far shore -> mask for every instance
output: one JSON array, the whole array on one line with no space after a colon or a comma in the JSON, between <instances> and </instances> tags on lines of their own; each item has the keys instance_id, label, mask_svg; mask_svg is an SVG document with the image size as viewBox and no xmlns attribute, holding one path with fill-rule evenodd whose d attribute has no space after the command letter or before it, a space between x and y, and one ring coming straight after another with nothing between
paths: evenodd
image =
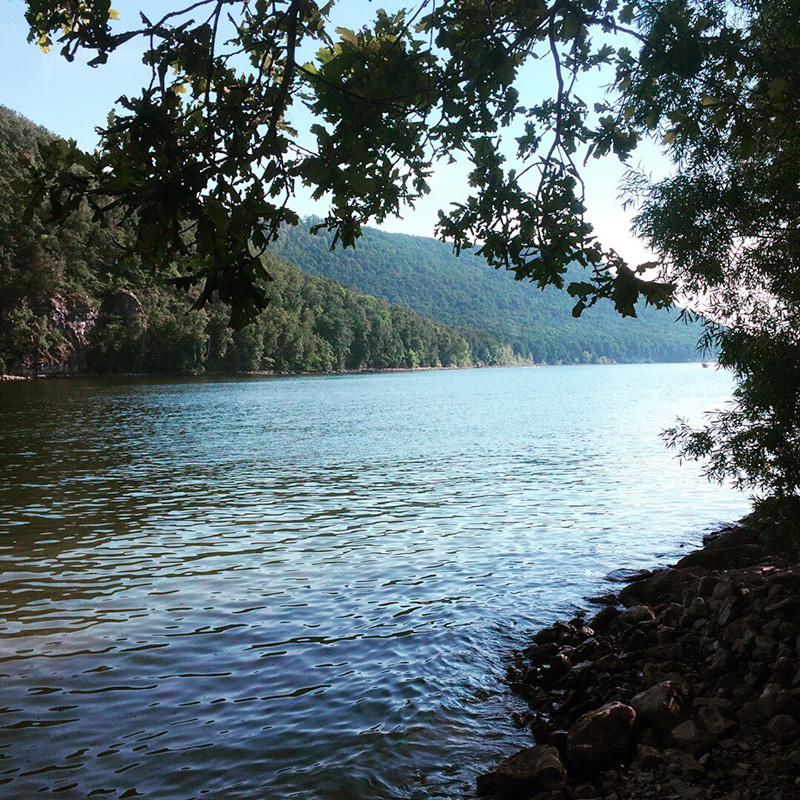
<instances>
[{"instance_id":1,"label":"far shore","mask_svg":"<svg viewBox=\"0 0 800 800\"><path fill-rule=\"evenodd\" d=\"M419 372L509 368L580 367L634 366L668 364L691 364L701 366L701 361L662 362L627 362L550 364L533 362L527 363L495 364L455 366L430 366L382 368L348 369L325 372L288 372L264 370L241 372L207 372L169 373L151 372L139 373L135 372L115 373L51 373L21 374L0 374L0 381L19 381L65 379L151 378L203 378L268 377L274 378L287 377L322 377L342 375L379 374Z\"/></svg>"}]
</instances>

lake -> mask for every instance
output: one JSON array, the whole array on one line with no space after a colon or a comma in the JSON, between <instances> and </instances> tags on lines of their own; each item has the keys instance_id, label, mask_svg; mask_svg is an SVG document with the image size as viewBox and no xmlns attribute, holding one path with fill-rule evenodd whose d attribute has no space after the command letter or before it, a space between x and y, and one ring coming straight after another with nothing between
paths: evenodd
<instances>
[{"instance_id":1,"label":"lake","mask_svg":"<svg viewBox=\"0 0 800 800\"><path fill-rule=\"evenodd\" d=\"M731 396L729 375L696 364L515 368L263 379L42 381L0 385L0 797L61 797L357 800L470 796L476 773L532 739L509 722L518 702L501 683L509 653L538 627L586 606L581 598L609 590L608 572L668 563L715 525L740 518L749 509L745 496L701 480L696 464L680 465L657 436L678 414L696 422Z\"/></svg>"}]
</instances>

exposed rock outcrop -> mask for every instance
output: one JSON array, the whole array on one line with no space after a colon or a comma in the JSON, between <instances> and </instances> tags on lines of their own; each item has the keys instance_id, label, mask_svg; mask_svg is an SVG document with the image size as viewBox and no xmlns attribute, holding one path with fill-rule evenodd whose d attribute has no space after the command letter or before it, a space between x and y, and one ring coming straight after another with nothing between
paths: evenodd
<instances>
[{"instance_id":1,"label":"exposed rock outcrop","mask_svg":"<svg viewBox=\"0 0 800 800\"><path fill-rule=\"evenodd\" d=\"M480 777L478 781L478 793L482 795L498 794L510 800L525 800L535 794L543 792L556 791L563 789L566 783L566 769L557 748L549 746L536 746L518 752L499 765L495 770Z\"/></svg>"},{"instance_id":2,"label":"exposed rock outcrop","mask_svg":"<svg viewBox=\"0 0 800 800\"><path fill-rule=\"evenodd\" d=\"M26 349L26 355L20 362L6 365L8 369L22 376L71 376L85 374L90 371L89 353L95 336L111 321L120 320L130 332L137 332L143 317L143 306L137 296L129 290L119 290L106 296L99 308L89 297L79 293L58 295L40 301L29 310L30 317L27 323L30 344Z\"/></svg>"},{"instance_id":3,"label":"exposed rock outcrop","mask_svg":"<svg viewBox=\"0 0 800 800\"><path fill-rule=\"evenodd\" d=\"M144 311L142 304L136 294L129 290L119 290L108 295L104 299L101 310L101 324L105 318L113 316L120 318L131 332L139 329Z\"/></svg>"},{"instance_id":4,"label":"exposed rock outcrop","mask_svg":"<svg viewBox=\"0 0 800 800\"><path fill-rule=\"evenodd\" d=\"M35 310L36 316L32 323L32 336L38 337L40 343L35 356L17 368L23 374L56 375L75 375L87 372L87 353L90 341L98 323L99 311L89 298L79 293L58 295L41 302Z\"/></svg>"}]
</instances>

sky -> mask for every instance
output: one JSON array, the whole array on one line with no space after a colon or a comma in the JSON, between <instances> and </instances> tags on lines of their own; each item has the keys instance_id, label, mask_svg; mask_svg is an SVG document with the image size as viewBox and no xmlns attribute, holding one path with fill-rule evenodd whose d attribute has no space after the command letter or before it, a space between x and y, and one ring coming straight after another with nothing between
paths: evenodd
<instances>
[{"instance_id":1,"label":"sky","mask_svg":"<svg viewBox=\"0 0 800 800\"><path fill-rule=\"evenodd\" d=\"M56 46L47 54L26 41L28 30L24 19L25 3L21 0L0 0L0 74L4 75L0 88L0 103L61 136L75 139L83 149L93 149L97 141L95 127L102 125L118 97L124 94L135 94L149 78L149 71L141 62L141 50L129 45L115 52L107 64L97 68L88 67L79 57L72 64L61 58ZM646 248L630 234L630 213L623 210L618 188L624 169L614 158L592 160L584 172L588 217L600 239L634 264L651 260ZM432 192L412 209L404 211L401 219L390 219L379 227L388 231L427 236L433 236L438 210L465 198L467 194L466 170L461 164L438 166L431 181ZM367 0L347 0L340 4L334 24L357 28L365 19L373 16L378 5ZM132 4L125 0L114 3L123 22L141 8L155 16L159 11L175 8L174 2L146 0ZM306 193L300 193L296 207L301 214L325 214L326 207L314 203ZM639 157L648 159L647 167L663 173L664 165L654 147L644 147ZM534 86L544 78L532 70L522 83ZM393 0L387 0L382 5L389 8L404 5ZM583 96L591 103L595 98Z\"/></svg>"}]
</instances>

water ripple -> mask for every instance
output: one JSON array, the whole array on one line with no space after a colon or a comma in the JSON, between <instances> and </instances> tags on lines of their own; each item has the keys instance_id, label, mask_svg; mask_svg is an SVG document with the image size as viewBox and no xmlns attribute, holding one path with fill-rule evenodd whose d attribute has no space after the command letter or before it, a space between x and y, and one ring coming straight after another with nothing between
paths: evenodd
<instances>
[{"instance_id":1,"label":"water ripple","mask_svg":"<svg viewBox=\"0 0 800 800\"><path fill-rule=\"evenodd\" d=\"M695 418L730 395L727 376L692 365L493 370L269 380L53 382L0 385L0 795L11 800L43 793L165 800L202 797L337 800L455 797L468 794L477 769L527 738L507 722L516 701L501 689L502 656L538 625L572 614L585 594L598 594L609 571L663 563L715 522L739 517L747 505L737 494L701 482L663 450L656 434L679 414Z\"/></svg>"}]
</instances>

